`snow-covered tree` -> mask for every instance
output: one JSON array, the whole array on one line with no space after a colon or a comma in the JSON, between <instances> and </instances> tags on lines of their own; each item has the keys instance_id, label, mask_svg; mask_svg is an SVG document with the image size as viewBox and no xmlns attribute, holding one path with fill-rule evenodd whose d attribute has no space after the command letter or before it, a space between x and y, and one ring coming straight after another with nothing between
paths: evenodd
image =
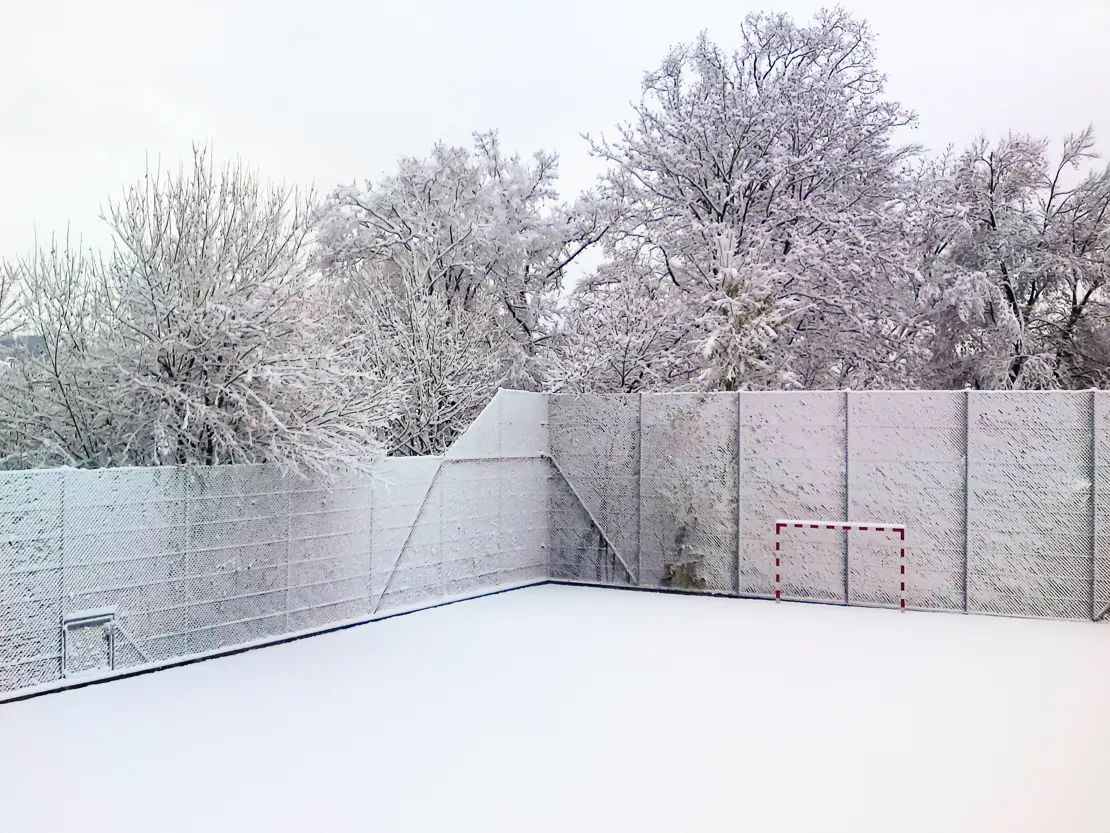
<instances>
[{"instance_id":1,"label":"snow-covered tree","mask_svg":"<svg viewBox=\"0 0 1110 833\"><path fill-rule=\"evenodd\" d=\"M930 188L940 193L928 223L935 235L923 248L926 279L923 296L936 330L936 360L932 363L933 381L940 386L963 385L987 388L1085 387L1097 383L1103 372L1098 345L1110 320L1104 290L1110 277L1110 167L1075 175L1095 157L1093 132L1089 129L1065 138L1059 158L1051 162L1048 142L1014 134L992 146L982 137L952 163L936 169Z\"/></svg>"},{"instance_id":2,"label":"snow-covered tree","mask_svg":"<svg viewBox=\"0 0 1110 833\"><path fill-rule=\"evenodd\" d=\"M3 264L10 281L22 286L21 335L39 340L43 351L11 350L8 359L9 368L0 391L0 468L23 468L106 460L113 408L119 404L106 395L113 373L104 348L111 336L105 326L106 316L98 294L94 262L66 240L60 243L56 240L24 259Z\"/></svg>"},{"instance_id":3,"label":"snow-covered tree","mask_svg":"<svg viewBox=\"0 0 1110 833\"><path fill-rule=\"evenodd\" d=\"M712 302L711 315L719 319L702 349L709 366L701 377L712 389L733 390L769 387L778 381L771 356L776 344L788 326L791 313L804 313L804 306L791 310L788 301L777 301L775 294L775 271L748 265L746 269L738 266L734 230L728 229L718 236L715 268L719 286L708 294Z\"/></svg>"},{"instance_id":4,"label":"snow-covered tree","mask_svg":"<svg viewBox=\"0 0 1110 833\"><path fill-rule=\"evenodd\" d=\"M388 444L395 453L440 453L470 422L499 386L538 390L549 386L546 350L558 327L554 309L568 266L604 232L604 217L589 198L567 207L556 195L557 159L551 154L537 153L530 162L504 154L495 134L476 134L474 149L437 145L427 159L403 158L394 174L376 183L336 190L321 223L319 262L334 296L341 299L348 331L366 343L365 359L372 370L402 380L409 391L407 410L391 422Z\"/></svg>"},{"instance_id":5,"label":"snow-covered tree","mask_svg":"<svg viewBox=\"0 0 1110 833\"><path fill-rule=\"evenodd\" d=\"M705 38L673 50L658 70L647 75L634 121L621 127L618 139L592 143L595 154L612 164L605 181L607 195L621 206L623 220L607 248L614 264L651 264L652 271L682 291L696 314L716 316L713 339L702 347L710 366L705 378L710 385L867 385L897 373L898 315L910 286L902 268L884 255L891 207L899 200L902 169L916 149L895 145L895 131L913 122L912 114L883 97L884 77L876 70L873 38L867 25L838 10L819 13L809 26L798 26L786 15L752 15L743 26L741 48L728 54ZM719 241L731 241L728 271L722 271Z\"/></svg>"},{"instance_id":6,"label":"snow-covered tree","mask_svg":"<svg viewBox=\"0 0 1110 833\"><path fill-rule=\"evenodd\" d=\"M404 386L405 405L394 413L383 431L388 453L400 455L441 454L487 404L499 380L503 378L515 345L507 327L490 324L500 316L493 297L477 291L464 301L446 294L427 291L420 257L415 264L389 268L380 262L365 262L358 267L357 278L347 282L334 296L333 308L339 312L336 323L344 327L351 342L359 345L359 366L380 372Z\"/></svg>"},{"instance_id":7,"label":"snow-covered tree","mask_svg":"<svg viewBox=\"0 0 1110 833\"><path fill-rule=\"evenodd\" d=\"M148 174L104 214L114 233L114 248L109 256L95 260L55 246L15 265L29 296L25 314L29 325L45 342L45 353L21 361L23 384L8 407L19 416L17 442L6 450L17 463L95 466L269 462L317 473L368 465L381 448L378 434L399 403L399 392L358 365L359 345L339 339L315 296L308 258L313 211L309 197L287 188L267 186L238 163L217 170L203 150L197 151L191 165L167 176Z\"/></svg>"},{"instance_id":8,"label":"snow-covered tree","mask_svg":"<svg viewBox=\"0 0 1110 833\"><path fill-rule=\"evenodd\" d=\"M701 370L698 347L707 337L704 321L694 314L683 293L646 266L625 262L617 269L612 261L604 264L571 295L563 313L564 324L554 343L559 361L552 361L552 389L558 392L645 392L694 388Z\"/></svg>"},{"instance_id":9,"label":"snow-covered tree","mask_svg":"<svg viewBox=\"0 0 1110 833\"><path fill-rule=\"evenodd\" d=\"M19 311L20 291L17 285L18 272L8 267L0 266L0 339L9 336L19 328Z\"/></svg>"}]
</instances>

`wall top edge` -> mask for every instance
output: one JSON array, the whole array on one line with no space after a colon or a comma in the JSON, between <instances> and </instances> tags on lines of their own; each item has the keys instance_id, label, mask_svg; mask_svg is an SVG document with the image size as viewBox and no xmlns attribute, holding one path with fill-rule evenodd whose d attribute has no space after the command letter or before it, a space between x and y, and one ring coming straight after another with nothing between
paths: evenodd
<instances>
[{"instance_id":1,"label":"wall top edge","mask_svg":"<svg viewBox=\"0 0 1110 833\"><path fill-rule=\"evenodd\" d=\"M643 396L655 398L705 396L760 396L793 397L835 394L869 395L884 394L927 394L931 395L944 394L968 394L992 396L1030 396L1087 395L1091 393L1110 393L1107 389L1090 388L1075 390L988 390L964 389L827 389L788 391L775 390L771 391L701 391L679 392L673 391L633 393L553 393L545 395L555 398L567 399L593 397L598 398L625 398Z\"/></svg>"}]
</instances>

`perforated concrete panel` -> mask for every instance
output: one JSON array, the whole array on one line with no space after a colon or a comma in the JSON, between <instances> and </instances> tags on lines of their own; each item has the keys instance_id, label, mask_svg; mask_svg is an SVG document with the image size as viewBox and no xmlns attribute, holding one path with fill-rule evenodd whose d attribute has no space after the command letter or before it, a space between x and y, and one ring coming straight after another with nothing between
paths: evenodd
<instances>
[{"instance_id":1,"label":"perforated concrete panel","mask_svg":"<svg viewBox=\"0 0 1110 833\"><path fill-rule=\"evenodd\" d=\"M962 610L964 563L966 419L966 392L869 392L847 394L849 520L882 521L907 524L906 562L907 605L913 609ZM849 599L855 604L899 606L899 541L873 532L849 531Z\"/></svg>"},{"instance_id":2,"label":"perforated concrete panel","mask_svg":"<svg viewBox=\"0 0 1110 833\"><path fill-rule=\"evenodd\" d=\"M42 684L60 676L62 597L62 510L64 474L61 470L0 473L0 691Z\"/></svg>"},{"instance_id":3,"label":"perforated concrete panel","mask_svg":"<svg viewBox=\"0 0 1110 833\"><path fill-rule=\"evenodd\" d=\"M115 667L125 668L188 653L185 633L188 629L187 607L192 603L188 596L186 572L187 530L187 474L172 468L130 468L95 472L70 470L65 475L63 613L68 614L81 610L114 606L119 608L117 626L126 636L115 641Z\"/></svg>"},{"instance_id":4,"label":"perforated concrete panel","mask_svg":"<svg viewBox=\"0 0 1110 833\"><path fill-rule=\"evenodd\" d=\"M1091 502L1092 454L1091 395L1066 392L1009 393L977 392L970 396L969 426L968 607L971 611L1011 615L1078 618L1090 615L1089 587L1093 523Z\"/></svg>"},{"instance_id":5,"label":"perforated concrete panel","mask_svg":"<svg viewBox=\"0 0 1110 833\"><path fill-rule=\"evenodd\" d=\"M611 585L635 585L634 568L610 544L607 537L593 518L569 481L552 465L549 481L548 570L551 578L562 580Z\"/></svg>"},{"instance_id":6,"label":"perforated concrete panel","mask_svg":"<svg viewBox=\"0 0 1110 833\"><path fill-rule=\"evenodd\" d=\"M643 418L642 427L642 584L721 593L736 592L737 583L737 395L728 393L645 396L642 405Z\"/></svg>"},{"instance_id":7,"label":"perforated concrete panel","mask_svg":"<svg viewBox=\"0 0 1110 833\"><path fill-rule=\"evenodd\" d=\"M592 521L587 524L603 537L605 545L627 564L635 577L640 571L640 397L636 395L583 395L552 397L550 405L551 419L551 456L559 472L567 481L569 500L579 499ZM627 580L622 569L619 573L621 582ZM578 529L582 525L576 521L569 524ZM569 510L577 519L577 508Z\"/></svg>"},{"instance_id":8,"label":"perforated concrete panel","mask_svg":"<svg viewBox=\"0 0 1110 833\"><path fill-rule=\"evenodd\" d=\"M844 521L847 503L846 480L846 406L843 392L810 392L802 393L740 393L740 509L742 545L741 591L747 594L774 596L776 520L786 518ZM784 598L843 601L845 597L845 533L841 531L814 533L791 530L781 544L784 549L781 589Z\"/></svg>"},{"instance_id":9,"label":"perforated concrete panel","mask_svg":"<svg viewBox=\"0 0 1110 833\"><path fill-rule=\"evenodd\" d=\"M1097 615L1110 606L1110 547L1105 519L1110 505L1109 403L1100 392L958 392L827 392L567 397L552 397L550 411L553 460L566 477L571 494L565 498L568 528L597 531L600 549L582 544L579 568L561 555L553 561L553 574L620 584L626 573L607 569L606 545L630 565L634 584L773 597L777 585L784 598L898 607L903 595L911 608L1073 618ZM873 531L790 527L776 543L775 521L784 518L905 525L905 541ZM573 546L561 541L553 550L568 555Z\"/></svg>"},{"instance_id":10,"label":"perforated concrete panel","mask_svg":"<svg viewBox=\"0 0 1110 833\"><path fill-rule=\"evenodd\" d=\"M1098 391L1092 394L1092 413L1095 430L1094 461L1095 465L1094 494L1094 532L1092 597L1093 595L1093 616L1106 615L1110 607L1110 393Z\"/></svg>"},{"instance_id":11,"label":"perforated concrete panel","mask_svg":"<svg viewBox=\"0 0 1110 833\"><path fill-rule=\"evenodd\" d=\"M403 550L424 507L430 490L442 464L441 457L409 457L382 460L377 468L374 484L374 503L373 507L374 529L371 544L370 612L374 613L380 606L390 578L397 566Z\"/></svg>"},{"instance_id":12,"label":"perforated concrete panel","mask_svg":"<svg viewBox=\"0 0 1110 833\"><path fill-rule=\"evenodd\" d=\"M500 390L464 434L459 437L445 455L448 460L479 458L520 458L546 456L549 452L548 429L548 414L549 398L542 394L519 391Z\"/></svg>"},{"instance_id":13,"label":"perforated concrete panel","mask_svg":"<svg viewBox=\"0 0 1110 833\"><path fill-rule=\"evenodd\" d=\"M1110 401L1103 392L960 392L829 392L550 397L502 391L444 457L383 460L372 478L293 479L268 466L234 466L188 471L168 468L0 473L0 692L53 683L63 676L63 622L90 610L112 609L111 628L75 634L81 673L140 666L420 607L547 579L655 587L841 603L908 607L1058 618L1095 618L1110 606ZM905 541L890 531L775 526L782 519L905 525Z\"/></svg>"},{"instance_id":14,"label":"perforated concrete panel","mask_svg":"<svg viewBox=\"0 0 1110 833\"><path fill-rule=\"evenodd\" d=\"M0 473L0 692L60 681L63 671L62 638L64 616L106 607L116 611L111 627L73 631L73 672L105 673L242 645L547 579L549 574L552 483L558 477L547 457L547 399L535 394L501 393L445 458L410 458L382 461L373 477L313 480L285 476L271 466L226 466L190 471L168 468ZM104 657L105 633L112 634L111 656Z\"/></svg>"}]
</instances>

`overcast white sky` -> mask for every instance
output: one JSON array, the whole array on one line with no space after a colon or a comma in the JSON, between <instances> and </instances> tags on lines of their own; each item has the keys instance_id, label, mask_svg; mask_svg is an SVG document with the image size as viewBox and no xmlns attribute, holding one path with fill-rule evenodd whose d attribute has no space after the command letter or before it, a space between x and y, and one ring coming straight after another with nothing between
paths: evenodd
<instances>
[{"instance_id":1,"label":"overcast white sky","mask_svg":"<svg viewBox=\"0 0 1110 833\"><path fill-rule=\"evenodd\" d=\"M561 154L565 194L588 185L596 169L579 134L604 132L626 118L644 72L660 63L669 46L705 31L718 43L732 47L746 12L782 9L803 20L825 3L796 0L737 2L733 0L568 0L543 4L521 0L410 0L386 3L363 0L235 0L158 3L147 0L58 0L39 4L8 1L1 19L6 41L0 53L0 255L18 254L67 225L91 243L104 243L99 205L143 172L146 156L176 165L194 140L211 141L220 159L239 154L269 177L321 186L380 176L400 154L424 155L436 140L465 143L472 131L498 127L507 148L527 153L541 146ZM913 4L894 0L855 0L844 7L869 20L879 36L880 64L889 77L888 92L920 113L920 126L913 139L933 147L966 143L982 130L992 137L1013 129L1056 138L1092 122L1110 153L1110 2L1103 0L938 0Z\"/></svg>"}]
</instances>

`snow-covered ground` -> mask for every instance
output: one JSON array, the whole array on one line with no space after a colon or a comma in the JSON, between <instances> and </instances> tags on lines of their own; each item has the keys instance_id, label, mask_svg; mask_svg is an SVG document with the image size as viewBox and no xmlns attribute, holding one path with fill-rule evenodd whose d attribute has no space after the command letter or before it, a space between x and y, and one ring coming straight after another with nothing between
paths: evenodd
<instances>
[{"instance_id":1,"label":"snow-covered ground","mask_svg":"<svg viewBox=\"0 0 1110 833\"><path fill-rule=\"evenodd\" d=\"M168 833L482 831L581 833L585 831L785 831L789 833L1104 831L1110 829L1110 628L1081 623L1028 621L540 586L196 665L0 707L0 828L6 833Z\"/></svg>"}]
</instances>

